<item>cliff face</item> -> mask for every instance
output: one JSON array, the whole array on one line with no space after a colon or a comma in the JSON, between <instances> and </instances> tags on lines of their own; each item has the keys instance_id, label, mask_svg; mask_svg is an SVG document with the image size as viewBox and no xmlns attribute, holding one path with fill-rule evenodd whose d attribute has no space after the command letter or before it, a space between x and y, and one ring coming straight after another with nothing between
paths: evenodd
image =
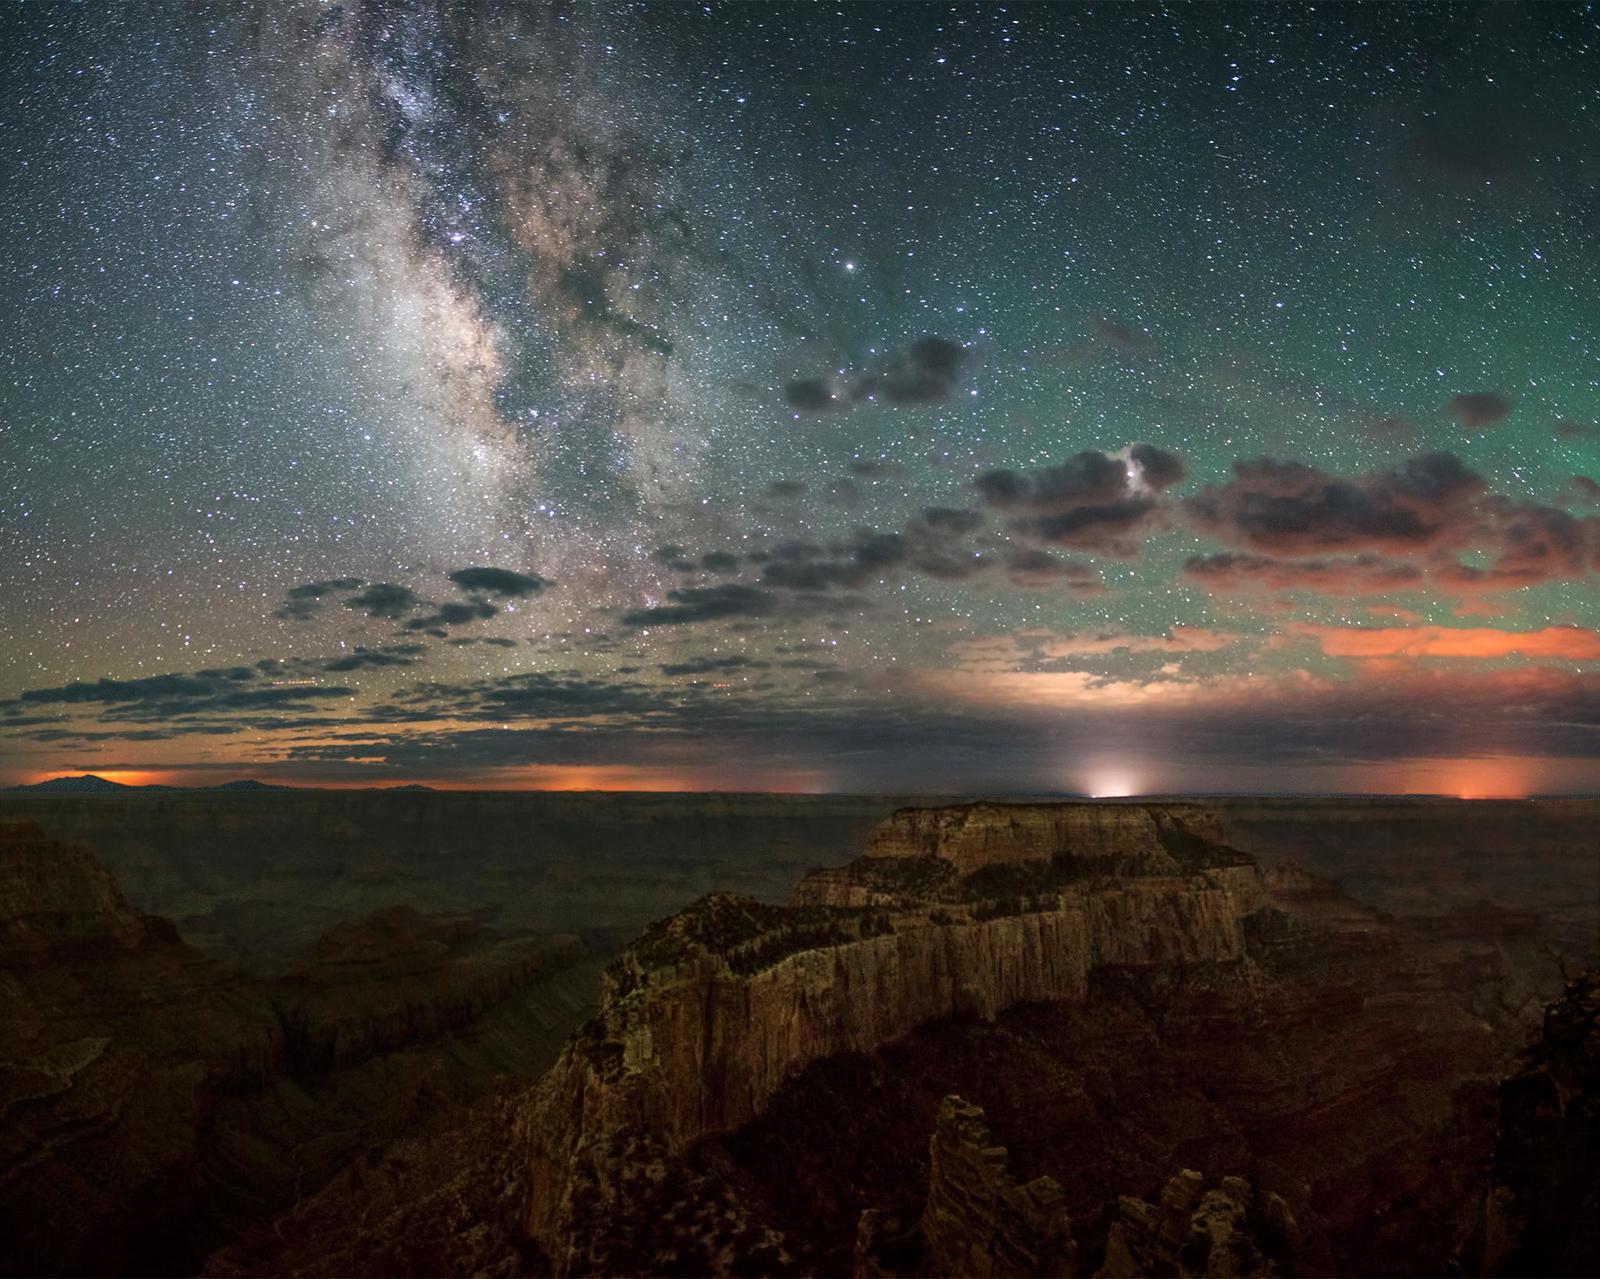
<instances>
[{"instance_id":1,"label":"cliff face","mask_svg":"<svg viewBox=\"0 0 1600 1279\"><path fill-rule=\"evenodd\" d=\"M1498 1126L1492 1187L1485 1199L1480 1269L1483 1274L1524 1276L1593 1274L1600 1271L1600 1184L1595 1175L1595 1157L1600 1148L1600 970L1580 974L1546 1010L1540 1033L1514 1072L1498 1088Z\"/></svg>"},{"instance_id":2,"label":"cliff face","mask_svg":"<svg viewBox=\"0 0 1600 1279\"><path fill-rule=\"evenodd\" d=\"M305 961L269 985L285 1038L284 1060L295 1072L316 1074L340 1070L416 1044L439 1040L476 1024L491 1009L585 961L585 950L575 936L535 937L485 941L477 924L465 916L428 916L408 907L396 907L331 929L312 949Z\"/></svg>"},{"instance_id":3,"label":"cliff face","mask_svg":"<svg viewBox=\"0 0 1600 1279\"><path fill-rule=\"evenodd\" d=\"M10 951L42 951L66 945L91 949L103 945L127 949L141 945L160 924L138 914L125 900L113 880L87 848L50 841L36 822L0 823L0 949Z\"/></svg>"},{"instance_id":4,"label":"cliff face","mask_svg":"<svg viewBox=\"0 0 1600 1279\"><path fill-rule=\"evenodd\" d=\"M227 1235L313 1189L361 1150L426 1123L430 1112L480 1094L500 1070L539 1070L584 1013L589 989L581 949L573 938L491 939L470 920L394 912L335 930L289 975L271 979L207 959L182 943L169 923L134 912L90 851L45 840L37 827L0 824L0 1273L175 1273L189 1270Z\"/></svg>"},{"instance_id":5,"label":"cliff face","mask_svg":"<svg viewBox=\"0 0 1600 1279\"><path fill-rule=\"evenodd\" d=\"M855 1273L863 1279L884 1279L907 1274L958 1275L981 1279L1026 1279L1033 1276L1069 1276L1076 1273L1076 1250L1060 1184L1047 1176L1019 1185L1010 1171L1006 1150L994 1141L981 1109L953 1095L942 1102L930 1146L929 1188L924 1208L911 1230L902 1232L899 1220L872 1209L863 1212L858 1231Z\"/></svg>"},{"instance_id":6,"label":"cliff face","mask_svg":"<svg viewBox=\"0 0 1600 1279\"><path fill-rule=\"evenodd\" d=\"M697 1161L738 1188L752 1220L780 1232L804 1273L839 1273L851 1267L863 1208L916 1221L928 1177L927 1141L944 1098L954 1092L981 1107L1017 1181L1054 1177L1073 1222L1080 1274L1098 1271L1108 1244L1106 1205L1151 1192L1185 1167L1202 1173L1208 1193L1229 1176L1246 1176L1256 1189L1251 1214L1277 1193L1299 1225L1295 1269L1308 1274L1443 1274L1470 1225L1492 1148L1491 1083L1514 1053L1528 1023L1515 998L1516 951L1541 945L1537 938L1486 934L1469 943L1378 916L1314 877L1282 869L1264 878L1269 902L1244 920L1245 957L1241 963L1095 968L1083 1003L1018 1004L993 1020L953 1019L929 1025L875 1052L820 1060L788 1083L757 1119L737 1133L708 1139ZM1188 1219L1172 1245L1183 1251Z\"/></svg>"},{"instance_id":7,"label":"cliff face","mask_svg":"<svg viewBox=\"0 0 1600 1279\"><path fill-rule=\"evenodd\" d=\"M1149 1275L1227 1279L1294 1273L1296 1225L1286 1203L1273 1192L1259 1193L1245 1179L1229 1175L1211 1183L1199 1172L1186 1168L1168 1181L1154 1201L1123 1195L1094 1215L1074 1224L1062 1185L1048 1174L1021 1185L1013 1175L1007 1150L997 1143L981 1108L951 1095L940 1104L930 1151L928 1190L922 1211L910 1229L875 1208L862 1212L854 1257L856 1279L903 1279L910 1276L970 1275L974 1279L1092 1274L1098 1279L1138 1279ZM1076 1232L1093 1237L1092 1249L1099 1266L1081 1268Z\"/></svg>"},{"instance_id":8,"label":"cliff face","mask_svg":"<svg viewBox=\"0 0 1600 1279\"><path fill-rule=\"evenodd\" d=\"M1082 1003L1097 967L1238 963L1244 956L1244 918L1265 900L1258 875L1245 859L1149 814L1117 813L1113 821L976 806L949 820L898 814L850 872L825 874L822 886L798 889L796 907L777 908L729 897L710 897L648 933L608 970L600 1015L566 1051L541 1086L525 1120L534 1173L528 1213L529 1231L561 1270L595 1268L614 1214L628 1215L628 1169L645 1149L669 1159L706 1135L736 1130L761 1114L777 1091L810 1063L845 1053L870 1053L927 1023L962 1014L988 1018L1023 1002ZM882 907L815 904L850 896L851 883L883 882L886 864L932 858L946 866L919 902L920 877L900 881ZM890 853L905 830L959 831L959 842ZM1005 884L1025 891L1003 897L983 896L1000 862L1028 873ZM1099 873L1114 855L1122 875ZM1131 866L1149 866L1161 872L1139 877ZM1045 844L1027 844L1040 831L1050 832ZM1088 831L1085 851L1071 837Z\"/></svg>"},{"instance_id":9,"label":"cliff face","mask_svg":"<svg viewBox=\"0 0 1600 1279\"><path fill-rule=\"evenodd\" d=\"M968 874L992 865L1010 865L1067 857L1105 864L1106 869L1150 874L1171 873L1180 868L1173 852L1203 844L1220 849L1225 843L1213 811L1199 804L1170 803L1159 806L1122 803L1018 804L980 802L961 806L901 809L871 832L865 851L868 858L938 858L952 863Z\"/></svg>"},{"instance_id":10,"label":"cliff face","mask_svg":"<svg viewBox=\"0 0 1600 1279\"><path fill-rule=\"evenodd\" d=\"M1282 1198L1270 1192L1259 1194L1245 1179L1229 1175L1210 1187L1202 1173L1186 1169L1169 1181L1154 1204L1124 1196L1118 1200L1108 1234L1103 1263L1095 1273L1096 1279L1136 1279L1147 1275L1205 1276L1209 1279L1232 1279L1293 1273L1295 1222Z\"/></svg>"}]
</instances>

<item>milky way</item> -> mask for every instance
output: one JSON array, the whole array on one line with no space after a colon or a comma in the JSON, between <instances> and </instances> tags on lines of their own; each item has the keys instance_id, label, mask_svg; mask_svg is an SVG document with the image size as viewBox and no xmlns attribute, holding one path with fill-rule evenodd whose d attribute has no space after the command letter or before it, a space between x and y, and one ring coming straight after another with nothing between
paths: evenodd
<instances>
[{"instance_id":1,"label":"milky way","mask_svg":"<svg viewBox=\"0 0 1600 1279\"><path fill-rule=\"evenodd\" d=\"M1600 36L1593 13L1569 6L1332 9L346 3L269 0L230 6L27 6L3 44L7 307L0 317L0 515L11 553L0 567L0 774L15 780L78 767L180 779L246 772L312 781L1036 790L1150 788L1592 789L1600 750L1600 241Z\"/></svg>"}]
</instances>

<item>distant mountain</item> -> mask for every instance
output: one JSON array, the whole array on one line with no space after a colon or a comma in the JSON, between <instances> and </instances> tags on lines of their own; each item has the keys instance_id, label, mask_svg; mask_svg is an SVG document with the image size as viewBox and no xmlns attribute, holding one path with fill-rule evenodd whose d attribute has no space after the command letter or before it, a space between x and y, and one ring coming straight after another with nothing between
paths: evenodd
<instances>
[{"instance_id":1,"label":"distant mountain","mask_svg":"<svg viewBox=\"0 0 1600 1279\"><path fill-rule=\"evenodd\" d=\"M90 794L135 791L168 792L182 790L209 790L229 792L272 792L294 789L287 786L262 782L255 779L239 779L211 787L187 788L161 784L131 785L114 781L92 774L58 777L36 784L12 786L9 790L54 793Z\"/></svg>"},{"instance_id":2,"label":"distant mountain","mask_svg":"<svg viewBox=\"0 0 1600 1279\"><path fill-rule=\"evenodd\" d=\"M20 785L11 789L44 792L83 793L100 793L141 789L91 774L82 775L57 777L33 785Z\"/></svg>"},{"instance_id":3,"label":"distant mountain","mask_svg":"<svg viewBox=\"0 0 1600 1279\"><path fill-rule=\"evenodd\" d=\"M424 784L412 783L388 788L394 791L405 792L431 792L435 789Z\"/></svg>"}]
</instances>

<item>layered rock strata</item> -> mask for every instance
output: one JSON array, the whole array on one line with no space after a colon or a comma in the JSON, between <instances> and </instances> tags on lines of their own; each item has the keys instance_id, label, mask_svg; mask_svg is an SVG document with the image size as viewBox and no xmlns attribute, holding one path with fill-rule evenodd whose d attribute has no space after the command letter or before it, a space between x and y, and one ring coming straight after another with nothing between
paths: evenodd
<instances>
[{"instance_id":1,"label":"layered rock strata","mask_svg":"<svg viewBox=\"0 0 1600 1279\"><path fill-rule=\"evenodd\" d=\"M927 1201L912 1229L903 1233L900 1220L870 1208L861 1215L856 1253L856 1274L863 1279L883 1279L906 1274L959 1275L980 1279L1027 1279L1031 1276L1069 1276L1075 1273L1075 1246L1060 1184L1046 1175L1020 1185L1011 1173L1005 1148L996 1143L980 1108L952 1095L942 1102L930 1148L930 1171Z\"/></svg>"},{"instance_id":2,"label":"layered rock strata","mask_svg":"<svg viewBox=\"0 0 1600 1279\"><path fill-rule=\"evenodd\" d=\"M469 920L394 911L334 930L288 976L264 977L206 958L181 942L171 923L135 912L89 850L49 840L31 823L0 823L0 1273L179 1273L193 1269L224 1238L310 1192L368 1147L424 1126L441 1109L481 1094L501 1070L538 1071L587 1008L582 950L573 938L489 938Z\"/></svg>"},{"instance_id":3,"label":"layered rock strata","mask_svg":"<svg viewBox=\"0 0 1600 1279\"><path fill-rule=\"evenodd\" d=\"M1126 1196L1119 1197L1107 1238L1103 1263L1095 1273L1096 1279L1134 1279L1154 1275L1232 1279L1294 1273L1294 1242L1298 1228L1283 1198L1271 1192L1260 1194L1243 1178L1227 1175L1211 1186L1199 1171L1183 1170L1166 1185L1155 1203Z\"/></svg>"},{"instance_id":4,"label":"layered rock strata","mask_svg":"<svg viewBox=\"0 0 1600 1279\"><path fill-rule=\"evenodd\" d=\"M1287 1204L1274 1192L1258 1193L1243 1177L1227 1176L1213 1180L1187 1168L1169 1180L1153 1201L1125 1195L1075 1223L1069 1215L1063 1186L1047 1174L1020 1185L1013 1175L1007 1150L997 1144L981 1108L950 1095L941 1102L931 1145L928 1194L920 1216L906 1229L898 1218L870 1208L860 1216L855 1255L856 1279L908 1279L915 1276L961 1275L976 1279L1093 1274L1096 1279L1141 1279L1146 1276L1198 1276L1227 1279L1294 1273L1297 1227ZM1095 1238L1096 1268L1081 1271L1075 1231Z\"/></svg>"},{"instance_id":5,"label":"layered rock strata","mask_svg":"<svg viewBox=\"0 0 1600 1279\"><path fill-rule=\"evenodd\" d=\"M1216 841L1190 814L1093 805L974 806L897 814L869 841L869 854L844 872L825 872L803 883L786 909L728 896L710 896L650 931L607 970L601 1014L564 1052L528 1109L525 1130L533 1161L527 1229L560 1271L602 1269L614 1220L629 1217L629 1180L643 1161L674 1157L705 1136L733 1131L759 1116L777 1091L810 1063L845 1053L870 1053L927 1023L965 1014L987 1019L1019 1003L1082 1003L1096 968L1236 964L1245 954L1244 918L1266 901L1254 863Z\"/></svg>"}]
</instances>

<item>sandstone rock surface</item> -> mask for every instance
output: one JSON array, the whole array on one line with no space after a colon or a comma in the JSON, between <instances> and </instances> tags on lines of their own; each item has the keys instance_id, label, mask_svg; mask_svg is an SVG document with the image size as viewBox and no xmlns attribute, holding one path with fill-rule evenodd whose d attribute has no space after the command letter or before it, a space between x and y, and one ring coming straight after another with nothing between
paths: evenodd
<instances>
[{"instance_id":1,"label":"sandstone rock surface","mask_svg":"<svg viewBox=\"0 0 1600 1279\"><path fill-rule=\"evenodd\" d=\"M615 1216L627 1217L626 1165L648 1144L654 1158L673 1158L706 1135L733 1131L759 1116L778 1090L810 1063L845 1053L870 1053L930 1022L962 1014L988 1018L1019 1003L1082 1003L1095 968L1235 964L1245 957L1244 919L1265 900L1254 864L1169 815L1085 804L1016 808L974 804L950 816L897 814L843 878L882 882L884 866L928 859L926 843L907 844L900 832L961 832L958 855L930 854L954 869L919 900L920 877L905 882L882 907L808 904L780 908L714 895L653 929L608 969L600 1015L563 1053L528 1108L525 1129L533 1163L527 1229L561 1272L594 1270ZM1027 878L1002 882L1009 896L987 896L1000 863L1030 864ZM823 890L797 889L801 904L841 896L841 875L835 871Z\"/></svg>"},{"instance_id":2,"label":"sandstone rock surface","mask_svg":"<svg viewBox=\"0 0 1600 1279\"><path fill-rule=\"evenodd\" d=\"M856 1254L856 1274L863 1277L914 1274L971 1276L975 1279L1026 1279L1031 1276L1070 1276L1076 1273L1076 1250L1060 1184L1046 1175L1020 1185L1011 1174L1005 1149L996 1143L980 1108L951 1095L942 1102L930 1146L929 1188L925 1204L912 1232L898 1236L899 1222L871 1208L862 1214Z\"/></svg>"}]
</instances>

